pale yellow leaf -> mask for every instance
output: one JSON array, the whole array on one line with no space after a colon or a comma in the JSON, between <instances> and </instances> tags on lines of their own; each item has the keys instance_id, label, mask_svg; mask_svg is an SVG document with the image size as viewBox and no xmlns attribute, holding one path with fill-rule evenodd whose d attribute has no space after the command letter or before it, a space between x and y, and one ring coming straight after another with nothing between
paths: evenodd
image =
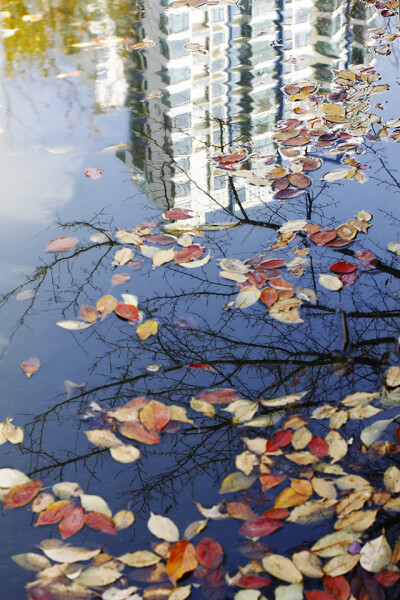
<instances>
[{"instance_id":1,"label":"pale yellow leaf","mask_svg":"<svg viewBox=\"0 0 400 600\"><path fill-rule=\"evenodd\" d=\"M377 573L385 569L390 564L392 553L391 549L384 535L379 536L379 537L367 542L361 549L360 565L366 570L373 573Z\"/></svg>"},{"instance_id":2,"label":"pale yellow leaf","mask_svg":"<svg viewBox=\"0 0 400 600\"><path fill-rule=\"evenodd\" d=\"M33 501L31 505L31 511L35 513L40 512L46 509L49 505L55 501L55 497L50 493L43 492L38 495Z\"/></svg>"},{"instance_id":3,"label":"pale yellow leaf","mask_svg":"<svg viewBox=\"0 0 400 600\"><path fill-rule=\"evenodd\" d=\"M171 542L177 542L179 539L179 531L177 527L174 522L170 519L161 515L156 515L151 512L150 515L151 515L148 521L147 526L149 530L154 536L166 541Z\"/></svg>"},{"instance_id":4,"label":"pale yellow leaf","mask_svg":"<svg viewBox=\"0 0 400 600\"><path fill-rule=\"evenodd\" d=\"M154 267L156 267L160 266L169 262L174 259L175 253L173 247L170 248L165 250L157 250L152 257L152 262Z\"/></svg>"},{"instance_id":5,"label":"pale yellow leaf","mask_svg":"<svg viewBox=\"0 0 400 600\"><path fill-rule=\"evenodd\" d=\"M195 422L187 416L187 413L186 408L175 405L169 405L168 408L170 415L170 420L175 421L192 424Z\"/></svg>"},{"instance_id":6,"label":"pale yellow leaf","mask_svg":"<svg viewBox=\"0 0 400 600\"><path fill-rule=\"evenodd\" d=\"M232 473L225 477L220 488L219 493L222 494L226 493L230 493L247 489L253 484L256 479L256 476L246 475L240 471Z\"/></svg>"},{"instance_id":7,"label":"pale yellow leaf","mask_svg":"<svg viewBox=\"0 0 400 600\"><path fill-rule=\"evenodd\" d=\"M190 596L192 586L190 584L188 585L179 587L174 589L174 591L168 596L168 600L184 600Z\"/></svg>"},{"instance_id":8,"label":"pale yellow leaf","mask_svg":"<svg viewBox=\"0 0 400 600\"><path fill-rule=\"evenodd\" d=\"M331 291L336 291L340 290L343 286L343 284L341 280L336 276L327 274L320 274L319 277L319 284L327 289ZM326 179L326 176L323 178Z\"/></svg>"},{"instance_id":9,"label":"pale yellow leaf","mask_svg":"<svg viewBox=\"0 0 400 600\"><path fill-rule=\"evenodd\" d=\"M123 555L118 557L118 560L124 564L131 567L140 568L151 566L160 562L162 557L150 551L143 550L130 553L126 553Z\"/></svg>"},{"instance_id":10,"label":"pale yellow leaf","mask_svg":"<svg viewBox=\"0 0 400 600\"><path fill-rule=\"evenodd\" d=\"M319 578L323 577L322 564L318 557L310 551L305 550L293 554L292 559L293 563L302 574L308 577L315 578Z\"/></svg>"},{"instance_id":11,"label":"pale yellow leaf","mask_svg":"<svg viewBox=\"0 0 400 600\"><path fill-rule=\"evenodd\" d=\"M11 556L12 560L25 570L35 571L36 572L51 566L50 561L45 556L31 552L20 554Z\"/></svg>"},{"instance_id":12,"label":"pale yellow leaf","mask_svg":"<svg viewBox=\"0 0 400 600\"><path fill-rule=\"evenodd\" d=\"M393 465L387 469L384 474L384 482L387 489L393 494L400 493L400 470L395 466Z\"/></svg>"},{"instance_id":13,"label":"pale yellow leaf","mask_svg":"<svg viewBox=\"0 0 400 600\"><path fill-rule=\"evenodd\" d=\"M343 517L349 514L355 510L361 509L371 496L372 490L367 488L363 488L365 489L356 490L343 498L337 503L336 507L336 511L338 516Z\"/></svg>"},{"instance_id":14,"label":"pale yellow leaf","mask_svg":"<svg viewBox=\"0 0 400 600\"><path fill-rule=\"evenodd\" d=\"M356 407L349 411L349 415L350 419L359 419L370 418L383 411L381 409L373 406L369 404L368 405Z\"/></svg>"},{"instance_id":15,"label":"pale yellow leaf","mask_svg":"<svg viewBox=\"0 0 400 600\"><path fill-rule=\"evenodd\" d=\"M337 496L335 485L331 482L325 479L314 477L311 479L311 483L315 492L324 499L335 500Z\"/></svg>"},{"instance_id":16,"label":"pale yellow leaf","mask_svg":"<svg viewBox=\"0 0 400 600\"><path fill-rule=\"evenodd\" d=\"M114 515L113 520L115 527L118 531L125 529L131 526L135 521L135 517L131 510L121 510Z\"/></svg>"},{"instance_id":17,"label":"pale yellow leaf","mask_svg":"<svg viewBox=\"0 0 400 600\"><path fill-rule=\"evenodd\" d=\"M121 463L131 463L139 459L141 455L139 449L138 449L132 445L128 444L120 444L110 448L110 453L113 459Z\"/></svg>"},{"instance_id":18,"label":"pale yellow leaf","mask_svg":"<svg viewBox=\"0 0 400 600\"><path fill-rule=\"evenodd\" d=\"M258 465L258 459L256 455L246 450L240 454L236 456L235 461L235 465L237 469L246 475L250 475L253 471L254 467Z\"/></svg>"},{"instance_id":19,"label":"pale yellow leaf","mask_svg":"<svg viewBox=\"0 0 400 600\"><path fill-rule=\"evenodd\" d=\"M118 241L124 244L128 244L139 245L143 244L143 239L138 233L132 232L127 231L122 229L120 229L116 231L116 237Z\"/></svg>"},{"instance_id":20,"label":"pale yellow leaf","mask_svg":"<svg viewBox=\"0 0 400 600\"><path fill-rule=\"evenodd\" d=\"M87 569L80 574L76 581L76 582L80 584L89 587L96 586L104 586L114 582L122 576L122 573L115 569L105 566L92 566Z\"/></svg>"},{"instance_id":21,"label":"pale yellow leaf","mask_svg":"<svg viewBox=\"0 0 400 600\"><path fill-rule=\"evenodd\" d=\"M211 404L209 402L201 401L203 400L198 400L194 397L192 397L190 403L190 407L197 412L201 412L207 416L212 417L215 415L215 407Z\"/></svg>"},{"instance_id":22,"label":"pale yellow leaf","mask_svg":"<svg viewBox=\"0 0 400 600\"><path fill-rule=\"evenodd\" d=\"M113 312L118 302L114 296L108 294L101 297L96 303L96 309L101 313L103 317Z\"/></svg>"},{"instance_id":23,"label":"pale yellow leaf","mask_svg":"<svg viewBox=\"0 0 400 600\"><path fill-rule=\"evenodd\" d=\"M334 526L334 530L349 529L359 532L364 531L370 527L375 521L378 510L369 510L363 511L353 511L348 515L342 518L337 520Z\"/></svg>"},{"instance_id":24,"label":"pale yellow leaf","mask_svg":"<svg viewBox=\"0 0 400 600\"><path fill-rule=\"evenodd\" d=\"M334 511L334 505L336 504L336 500L332 499L333 500L312 500L294 508L291 512L290 516L285 520L296 523L305 524L330 518Z\"/></svg>"},{"instance_id":25,"label":"pale yellow leaf","mask_svg":"<svg viewBox=\"0 0 400 600\"><path fill-rule=\"evenodd\" d=\"M80 499L82 507L87 511L93 511L102 513L111 518L112 513L108 505L104 499L97 495L81 494Z\"/></svg>"},{"instance_id":26,"label":"pale yellow leaf","mask_svg":"<svg viewBox=\"0 0 400 600\"><path fill-rule=\"evenodd\" d=\"M262 561L263 566L266 571L275 577L289 583L301 583L303 579L302 573L298 570L291 560L283 556L276 554L268 554Z\"/></svg>"},{"instance_id":27,"label":"pale yellow leaf","mask_svg":"<svg viewBox=\"0 0 400 600\"><path fill-rule=\"evenodd\" d=\"M8 441L13 444L21 444L24 438L24 433L21 427L17 427L12 423L10 419L7 419L2 428L2 433L6 439Z\"/></svg>"},{"instance_id":28,"label":"pale yellow leaf","mask_svg":"<svg viewBox=\"0 0 400 600\"><path fill-rule=\"evenodd\" d=\"M331 577L337 577L345 574L350 572L358 563L360 558L360 554L351 554L347 553L331 558L325 565L323 570L325 574Z\"/></svg>"},{"instance_id":29,"label":"pale yellow leaf","mask_svg":"<svg viewBox=\"0 0 400 600\"><path fill-rule=\"evenodd\" d=\"M121 445L121 440L114 434L111 431L100 429L96 430L89 430L84 432L90 442L96 446L102 448L110 448L117 445Z\"/></svg>"},{"instance_id":30,"label":"pale yellow leaf","mask_svg":"<svg viewBox=\"0 0 400 600\"><path fill-rule=\"evenodd\" d=\"M26 483L30 480L28 476L22 472L16 469L8 468L2 468L0 471L0 488L10 488Z\"/></svg>"},{"instance_id":31,"label":"pale yellow leaf","mask_svg":"<svg viewBox=\"0 0 400 600\"><path fill-rule=\"evenodd\" d=\"M321 538L312 546L311 551L321 557L328 558L344 554L347 554L348 547L355 541L359 541L361 539L359 533L349 530L344 530L325 535Z\"/></svg>"},{"instance_id":32,"label":"pale yellow leaf","mask_svg":"<svg viewBox=\"0 0 400 600\"><path fill-rule=\"evenodd\" d=\"M309 465L314 464L318 462L318 458L310 452L306 451L301 451L294 453L286 454L286 458L295 463L299 465Z\"/></svg>"},{"instance_id":33,"label":"pale yellow leaf","mask_svg":"<svg viewBox=\"0 0 400 600\"><path fill-rule=\"evenodd\" d=\"M235 308L242 310L251 306L257 302L260 298L261 292L258 288L254 286L243 288L236 297L234 304Z\"/></svg>"},{"instance_id":34,"label":"pale yellow leaf","mask_svg":"<svg viewBox=\"0 0 400 600\"><path fill-rule=\"evenodd\" d=\"M301 427L301 428L296 430L293 435L291 443L295 450L301 450L307 446L311 440L313 436L310 430L305 427Z\"/></svg>"},{"instance_id":35,"label":"pale yellow leaf","mask_svg":"<svg viewBox=\"0 0 400 600\"><path fill-rule=\"evenodd\" d=\"M42 541L39 545L39 547L46 556L51 560L61 563L72 563L89 560L96 556L101 552L100 548L94 550L90 550L80 547L75 547L62 543L60 540L52 539Z\"/></svg>"},{"instance_id":36,"label":"pale yellow leaf","mask_svg":"<svg viewBox=\"0 0 400 600\"><path fill-rule=\"evenodd\" d=\"M326 435L325 440L329 447L329 456L332 457L332 464L338 461L342 458L347 454L348 448L346 440L340 435L340 433L334 430L332 430Z\"/></svg>"},{"instance_id":37,"label":"pale yellow leaf","mask_svg":"<svg viewBox=\"0 0 400 600\"><path fill-rule=\"evenodd\" d=\"M133 251L131 248L125 247L120 249L114 254L114 255L112 263L113 266L121 266L126 264L133 259Z\"/></svg>"},{"instance_id":38,"label":"pale yellow leaf","mask_svg":"<svg viewBox=\"0 0 400 600\"><path fill-rule=\"evenodd\" d=\"M302 392L272 399L270 400L261 400L261 405L268 407L280 407L289 405L298 401L304 397L308 392L308 390Z\"/></svg>"},{"instance_id":39,"label":"pale yellow leaf","mask_svg":"<svg viewBox=\"0 0 400 600\"><path fill-rule=\"evenodd\" d=\"M361 405L369 404L371 400L379 398L381 392L375 392L371 393L365 392L356 392L356 393L346 396L340 403L346 406L351 407L355 407Z\"/></svg>"},{"instance_id":40,"label":"pale yellow leaf","mask_svg":"<svg viewBox=\"0 0 400 600\"><path fill-rule=\"evenodd\" d=\"M194 521L194 522L187 526L184 532L183 539L190 541L188 540L190 540L199 533L204 530L209 521L209 519L205 519L203 520Z\"/></svg>"}]
</instances>

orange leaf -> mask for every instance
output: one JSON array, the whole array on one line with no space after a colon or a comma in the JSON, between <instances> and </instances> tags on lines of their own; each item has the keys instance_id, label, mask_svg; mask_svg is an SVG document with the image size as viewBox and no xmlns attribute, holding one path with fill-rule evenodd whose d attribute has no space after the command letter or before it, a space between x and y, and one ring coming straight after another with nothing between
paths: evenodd
<instances>
[{"instance_id":1,"label":"orange leaf","mask_svg":"<svg viewBox=\"0 0 400 600\"><path fill-rule=\"evenodd\" d=\"M32 357L23 362L21 365L22 370L24 371L28 378L30 378L40 367L41 366L39 358L36 357Z\"/></svg>"},{"instance_id":2,"label":"orange leaf","mask_svg":"<svg viewBox=\"0 0 400 600\"><path fill-rule=\"evenodd\" d=\"M105 514L93 511L91 511L85 514L85 523L93 529L98 530L111 535L116 535L117 533L112 519Z\"/></svg>"},{"instance_id":3,"label":"orange leaf","mask_svg":"<svg viewBox=\"0 0 400 600\"><path fill-rule=\"evenodd\" d=\"M39 514L35 526L48 525L57 523L63 519L74 507L74 502L70 500L62 500L55 502L51 503L48 507Z\"/></svg>"},{"instance_id":4,"label":"orange leaf","mask_svg":"<svg viewBox=\"0 0 400 600\"><path fill-rule=\"evenodd\" d=\"M114 311L118 316L126 320L131 321L137 321L139 317L139 314L136 306L122 303L118 303L115 308Z\"/></svg>"},{"instance_id":5,"label":"orange leaf","mask_svg":"<svg viewBox=\"0 0 400 600\"><path fill-rule=\"evenodd\" d=\"M229 514L234 518L243 520L247 520L256 518L257 516L247 503L243 502L226 502L226 508Z\"/></svg>"},{"instance_id":6,"label":"orange leaf","mask_svg":"<svg viewBox=\"0 0 400 600\"><path fill-rule=\"evenodd\" d=\"M155 434L148 431L142 424L138 423L131 422L127 422L122 424L119 429L120 434L130 439L143 443L150 445L158 444L160 440L159 436Z\"/></svg>"},{"instance_id":7,"label":"orange leaf","mask_svg":"<svg viewBox=\"0 0 400 600\"><path fill-rule=\"evenodd\" d=\"M163 404L152 400L142 409L139 415L139 418L142 424L151 432L157 433L161 431L168 424L170 420L170 413L168 408Z\"/></svg>"},{"instance_id":8,"label":"orange leaf","mask_svg":"<svg viewBox=\"0 0 400 600\"><path fill-rule=\"evenodd\" d=\"M278 297L278 295L276 290L272 288L264 288L261 293L260 299L262 303L263 303L267 306L270 307L277 301Z\"/></svg>"},{"instance_id":9,"label":"orange leaf","mask_svg":"<svg viewBox=\"0 0 400 600\"><path fill-rule=\"evenodd\" d=\"M204 566L208 568L213 569L217 567L221 564L223 560L224 554L223 550L219 543L211 538L204 538L198 543L196 551L197 557L200 563Z\"/></svg>"},{"instance_id":10,"label":"orange leaf","mask_svg":"<svg viewBox=\"0 0 400 600\"><path fill-rule=\"evenodd\" d=\"M274 508L287 508L300 505L306 501L309 497L309 496L297 493L291 486L282 491L278 496L275 501Z\"/></svg>"},{"instance_id":11,"label":"orange leaf","mask_svg":"<svg viewBox=\"0 0 400 600\"><path fill-rule=\"evenodd\" d=\"M3 499L3 504L5 508L17 508L29 504L38 494L43 486L42 482L36 480L32 480L24 484L19 485L12 488L6 495Z\"/></svg>"},{"instance_id":12,"label":"orange leaf","mask_svg":"<svg viewBox=\"0 0 400 600\"><path fill-rule=\"evenodd\" d=\"M84 526L85 522L84 509L79 506L73 509L59 524L58 528L63 539L65 539L69 537L78 531Z\"/></svg>"},{"instance_id":13,"label":"orange leaf","mask_svg":"<svg viewBox=\"0 0 400 600\"><path fill-rule=\"evenodd\" d=\"M194 545L190 542L183 540L181 540L174 545L171 549L166 568L170 580L175 584L184 574L195 570L198 565L198 561Z\"/></svg>"},{"instance_id":14,"label":"orange leaf","mask_svg":"<svg viewBox=\"0 0 400 600\"><path fill-rule=\"evenodd\" d=\"M268 510L263 513L263 516L265 516L271 519L275 519L279 520L284 519L289 516L290 512L285 508L274 508Z\"/></svg>"},{"instance_id":15,"label":"orange leaf","mask_svg":"<svg viewBox=\"0 0 400 600\"><path fill-rule=\"evenodd\" d=\"M335 600L348 600L350 596L351 592L350 584L342 575L334 577L332 577L325 575L323 581L323 586L326 591L332 594Z\"/></svg>"},{"instance_id":16,"label":"orange leaf","mask_svg":"<svg viewBox=\"0 0 400 600\"><path fill-rule=\"evenodd\" d=\"M262 485L263 489L269 489L278 485L287 477L285 476L279 476L268 474L262 474L260 477L260 481Z\"/></svg>"}]
</instances>

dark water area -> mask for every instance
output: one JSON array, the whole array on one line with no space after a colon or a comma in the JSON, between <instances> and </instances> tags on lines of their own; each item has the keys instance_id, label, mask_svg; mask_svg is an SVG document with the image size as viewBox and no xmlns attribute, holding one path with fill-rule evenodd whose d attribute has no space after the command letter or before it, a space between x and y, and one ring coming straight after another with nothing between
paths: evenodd
<instances>
[{"instance_id":1,"label":"dark water area","mask_svg":"<svg viewBox=\"0 0 400 600\"><path fill-rule=\"evenodd\" d=\"M30 552L44 556L37 546L45 539L62 540L56 523L38 528L31 504L0 512L2 549L0 599L21 600L192 598L327 600L311 591L332 592L328 579L342 576L350 590L332 598L397 598L400 472L397 467L399 452L399 246L399 146L400 133L398 9L360 1L250 0L169 6L167 0L32 3L1 1L0 100L1 264L0 275L0 422L9 418L25 432L22 443L12 443L1 435L0 498L9 492L4 469L15 469L42 483L45 494L58 482L77 482L84 494L102 497L113 516L121 510L133 511L135 523L113 535L85 526L65 541L75 547L103 550L92 562L54 561L64 572L43 574L42 567L23 569L10 557ZM221 544L225 559L197 558L174 579L171 553L144 568L122 565L121 554L153 549L164 537L148 529L150 513L170 518L179 529L179 538L169 540L172 548L185 539L189 554L205 536ZM128 439L117 432L124 420L107 414L142 396L168 407L168 424L147 426L147 434L159 435L158 444ZM310 549L323 536L343 528L341 518L356 517L344 529L354 537L329 554L313 554L313 570L293 555ZM137 296L138 320L129 321L111 313L85 319L85 312L107 294L130 306L134 301ZM113 458L107 443L89 441L90 433L101 431L140 449L140 459L125 463ZM289 512L269 515L279 531L245 534L238 529L273 508ZM158 265L152 249L181 251L199 245L201 254L185 264L172 255ZM100 570L95 582L85 583L85 568L101 566L123 574L102 584ZM301 427L306 440L263 447L278 432L290 431L297 441ZM45 252L47 243L60 237L77 237L77 244L57 252ZM230 401L202 400L207 390L236 390ZM158 322L158 331L143 340L137 335L138 322ZM20 364L37 356L41 367L28 379ZM233 518L231 502L241 502L254 517ZM105 511L99 501L87 509L84 497L71 496L72 502L88 511ZM200 515L196 502L208 508L220 504L222 514ZM360 492L366 495L347 510L342 499ZM301 519L292 515L308 502L319 502ZM231 473L239 474L232 491L220 487ZM118 229L141 236L136 243L123 241ZM371 565L369 544L382 536L385 541L370 548L381 562ZM318 238L319 228L334 235L336 246ZM191 523L204 520L195 536L184 532ZM275 297L271 307L259 294L265 287ZM387 419L374 437L366 428ZM327 561L340 555L344 563L334 569ZM364 478L353 483L338 481L349 474ZM266 557L276 555L281 567L271 568ZM369 510L373 517L365 526L357 524ZM126 260L114 255L124 248L131 253ZM268 475L282 478L273 485L265 483ZM353 404L338 402L360 392ZM135 422L146 422L141 405ZM315 160L312 170L303 169L306 160ZM287 488L290 499L276 499ZM261 266L277 258L282 264ZM289 396L273 405L267 401ZM329 405L322 416L316 409ZM339 178L331 173L347 169Z\"/></svg>"}]
</instances>

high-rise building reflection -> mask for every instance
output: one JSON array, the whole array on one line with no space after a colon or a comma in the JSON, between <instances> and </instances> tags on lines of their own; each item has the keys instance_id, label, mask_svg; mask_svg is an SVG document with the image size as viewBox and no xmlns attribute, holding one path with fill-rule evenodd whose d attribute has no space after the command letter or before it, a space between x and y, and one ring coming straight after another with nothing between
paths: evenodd
<instances>
[{"instance_id":1,"label":"high-rise building reflection","mask_svg":"<svg viewBox=\"0 0 400 600\"><path fill-rule=\"evenodd\" d=\"M267 155L275 152L271 134L275 123L291 113L292 106L286 106L281 93L282 85L294 81L319 81L329 90L332 69L364 61L366 49L362 46L369 20L360 7L351 10L347 0L253 0L243 0L237 5L222 4L196 9L191 8L167 9L163 0L146 7L137 31L138 40L148 37L157 43L151 48L133 52L130 84L131 130L132 149L125 152L124 159L130 168L133 181L145 192L149 201L160 208L176 206L194 209L205 219L206 213L213 212L219 207L234 207L235 199L228 176L216 173L208 158L214 151L225 151L236 144L250 143L252 151ZM247 206L269 201L273 197L269 188L248 185L244 179L235 178L235 186L242 202ZM186 44L198 44L198 50L185 49Z\"/></svg>"}]
</instances>

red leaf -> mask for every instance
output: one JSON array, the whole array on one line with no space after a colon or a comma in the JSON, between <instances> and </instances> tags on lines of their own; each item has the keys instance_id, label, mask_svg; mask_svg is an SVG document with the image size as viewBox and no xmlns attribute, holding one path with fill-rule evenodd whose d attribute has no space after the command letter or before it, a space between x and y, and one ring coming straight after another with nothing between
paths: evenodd
<instances>
[{"instance_id":1,"label":"red leaf","mask_svg":"<svg viewBox=\"0 0 400 600\"><path fill-rule=\"evenodd\" d=\"M167 407L163 404L156 401L152 400L140 411L139 418L141 422L149 431L153 433L157 433L161 431L169 423L170 419L170 413Z\"/></svg>"},{"instance_id":2,"label":"red leaf","mask_svg":"<svg viewBox=\"0 0 400 600\"><path fill-rule=\"evenodd\" d=\"M211 538L203 538L198 544L196 550L197 557L200 563L204 566L211 569L218 567L223 561L224 553L222 548L219 543Z\"/></svg>"},{"instance_id":3,"label":"red leaf","mask_svg":"<svg viewBox=\"0 0 400 600\"><path fill-rule=\"evenodd\" d=\"M395 434L398 441L400 442L400 424L396 429L396 430Z\"/></svg>"},{"instance_id":4,"label":"red leaf","mask_svg":"<svg viewBox=\"0 0 400 600\"><path fill-rule=\"evenodd\" d=\"M73 509L60 523L58 527L60 533L63 539L65 539L76 533L78 531L85 525L85 520L84 509L80 506Z\"/></svg>"},{"instance_id":5,"label":"red leaf","mask_svg":"<svg viewBox=\"0 0 400 600\"><path fill-rule=\"evenodd\" d=\"M263 273L256 271L248 273L248 282L253 285L255 285L259 287L263 286L268 279L268 275L267 273Z\"/></svg>"},{"instance_id":6,"label":"red leaf","mask_svg":"<svg viewBox=\"0 0 400 600\"><path fill-rule=\"evenodd\" d=\"M174 219L172 220L185 219L192 218L192 211L191 211L187 209L182 209L176 208L165 212L162 216L166 219Z\"/></svg>"},{"instance_id":7,"label":"red leaf","mask_svg":"<svg viewBox=\"0 0 400 600\"><path fill-rule=\"evenodd\" d=\"M159 436L146 430L142 424L133 422L127 422L122 424L119 428L119 433L123 436L136 441L150 445L158 444L160 440Z\"/></svg>"},{"instance_id":8,"label":"red leaf","mask_svg":"<svg viewBox=\"0 0 400 600\"><path fill-rule=\"evenodd\" d=\"M335 598L329 593L323 591L317 590L313 590L311 591L306 591L304 592L307 600L335 600Z\"/></svg>"},{"instance_id":9,"label":"red leaf","mask_svg":"<svg viewBox=\"0 0 400 600\"><path fill-rule=\"evenodd\" d=\"M169 245L173 244L175 242L175 238L171 236L162 234L148 234L142 236L146 241L152 244Z\"/></svg>"},{"instance_id":10,"label":"red leaf","mask_svg":"<svg viewBox=\"0 0 400 600\"><path fill-rule=\"evenodd\" d=\"M235 163L241 160L247 156L246 152L243 148L243 150L239 152L226 155L217 157L216 159L218 163L223 165L226 164Z\"/></svg>"},{"instance_id":11,"label":"red leaf","mask_svg":"<svg viewBox=\"0 0 400 600\"><path fill-rule=\"evenodd\" d=\"M318 245L325 245L330 242L337 238L337 233L335 229L324 229L326 230L321 229L321 230L315 233L310 236L311 241Z\"/></svg>"},{"instance_id":12,"label":"red leaf","mask_svg":"<svg viewBox=\"0 0 400 600\"><path fill-rule=\"evenodd\" d=\"M335 263L329 267L329 270L335 273L344 274L352 273L357 270L357 266L352 264L345 261L340 261Z\"/></svg>"},{"instance_id":13,"label":"red leaf","mask_svg":"<svg viewBox=\"0 0 400 600\"><path fill-rule=\"evenodd\" d=\"M362 250L358 250L356 253L356 259L360 266L367 270L372 269L374 268L377 263L377 259L373 252L363 249Z\"/></svg>"},{"instance_id":14,"label":"red leaf","mask_svg":"<svg viewBox=\"0 0 400 600\"><path fill-rule=\"evenodd\" d=\"M266 445L266 452L275 452L279 450L279 446L278 445L275 441L271 440L267 440Z\"/></svg>"},{"instance_id":15,"label":"red leaf","mask_svg":"<svg viewBox=\"0 0 400 600\"><path fill-rule=\"evenodd\" d=\"M271 288L266 288L262 290L260 298L261 302L263 302L269 308L277 301L278 297L277 291L275 289Z\"/></svg>"},{"instance_id":16,"label":"red leaf","mask_svg":"<svg viewBox=\"0 0 400 600\"><path fill-rule=\"evenodd\" d=\"M260 537L268 535L272 533L283 526L283 523L278 520L268 518L263 516L256 519L245 522L239 529L239 533L247 537Z\"/></svg>"},{"instance_id":17,"label":"red leaf","mask_svg":"<svg viewBox=\"0 0 400 600\"><path fill-rule=\"evenodd\" d=\"M207 402L211 404L224 404L232 402L232 401L241 399L241 396L234 389L230 388L224 388L220 389L213 389L202 392L196 399Z\"/></svg>"},{"instance_id":18,"label":"red leaf","mask_svg":"<svg viewBox=\"0 0 400 600\"><path fill-rule=\"evenodd\" d=\"M205 250L204 248L198 245L192 245L183 248L177 252L174 257L174 263L179 264L186 263L191 261L196 260L201 257Z\"/></svg>"},{"instance_id":19,"label":"red leaf","mask_svg":"<svg viewBox=\"0 0 400 600\"><path fill-rule=\"evenodd\" d=\"M114 312L120 317L126 320L135 322L138 321L139 315L138 311L136 306L128 304L122 303L118 303L115 307Z\"/></svg>"},{"instance_id":20,"label":"red leaf","mask_svg":"<svg viewBox=\"0 0 400 600\"><path fill-rule=\"evenodd\" d=\"M384 587L388 587L394 584L398 581L400 577L400 573L393 571L387 571L376 574L375 577L380 584L380 585Z\"/></svg>"},{"instance_id":21,"label":"red leaf","mask_svg":"<svg viewBox=\"0 0 400 600\"><path fill-rule=\"evenodd\" d=\"M323 438L319 436L314 436L309 444L309 448L310 452L319 458L323 458L327 455L329 451L329 447L327 443Z\"/></svg>"},{"instance_id":22,"label":"red leaf","mask_svg":"<svg viewBox=\"0 0 400 600\"><path fill-rule=\"evenodd\" d=\"M278 290L282 290L286 291L293 292L293 285L288 282L282 278L273 278L275 279L271 279L269 283L271 287L272 287Z\"/></svg>"},{"instance_id":23,"label":"red leaf","mask_svg":"<svg viewBox=\"0 0 400 600\"><path fill-rule=\"evenodd\" d=\"M144 407L147 402L147 398L145 397L136 397L127 402L123 407L126 408L130 408L132 407L140 409Z\"/></svg>"},{"instance_id":24,"label":"red leaf","mask_svg":"<svg viewBox=\"0 0 400 600\"><path fill-rule=\"evenodd\" d=\"M268 270L280 268L285 266L285 261L281 259L270 259L259 264L258 268L261 269Z\"/></svg>"},{"instance_id":25,"label":"red leaf","mask_svg":"<svg viewBox=\"0 0 400 600\"><path fill-rule=\"evenodd\" d=\"M7 493L3 499L3 504L5 508L16 508L24 506L30 503L38 494L43 486L42 482L36 480L32 480L24 484L19 485L14 487Z\"/></svg>"},{"instance_id":26,"label":"red leaf","mask_svg":"<svg viewBox=\"0 0 400 600\"><path fill-rule=\"evenodd\" d=\"M343 282L342 283L348 286L352 285L358 278L358 276L356 272L354 272L352 273L339 275L339 279Z\"/></svg>"},{"instance_id":27,"label":"red leaf","mask_svg":"<svg viewBox=\"0 0 400 600\"><path fill-rule=\"evenodd\" d=\"M262 485L263 489L269 489L274 487L280 484L286 477L287 476L278 476L270 474L264 474L260 475L260 481Z\"/></svg>"},{"instance_id":28,"label":"red leaf","mask_svg":"<svg viewBox=\"0 0 400 600\"><path fill-rule=\"evenodd\" d=\"M337 248L349 246L352 242L354 240L335 239L325 244L325 246L330 247L337 247Z\"/></svg>"},{"instance_id":29,"label":"red leaf","mask_svg":"<svg viewBox=\"0 0 400 600\"><path fill-rule=\"evenodd\" d=\"M79 241L77 238L71 237L60 237L53 240L46 245L45 252L59 252L71 249L77 245Z\"/></svg>"},{"instance_id":30,"label":"red leaf","mask_svg":"<svg viewBox=\"0 0 400 600\"><path fill-rule=\"evenodd\" d=\"M243 575L240 579L236 581L235 585L242 588L251 589L260 589L265 587L269 585L272 581L271 579L265 576L249 575Z\"/></svg>"},{"instance_id":31,"label":"red leaf","mask_svg":"<svg viewBox=\"0 0 400 600\"><path fill-rule=\"evenodd\" d=\"M196 569L198 564L198 560L195 547L192 543L184 540L180 540L171 549L166 568L168 576L173 583L176 584L177 580L181 578L183 575Z\"/></svg>"},{"instance_id":32,"label":"red leaf","mask_svg":"<svg viewBox=\"0 0 400 600\"><path fill-rule=\"evenodd\" d=\"M331 594L337 600L348 600L351 594L351 590L349 582L342 576L332 577L325 575L323 581L323 585L325 590Z\"/></svg>"},{"instance_id":33,"label":"red leaf","mask_svg":"<svg viewBox=\"0 0 400 600\"><path fill-rule=\"evenodd\" d=\"M35 526L54 524L60 521L70 513L73 509L75 505L73 501L69 500L62 500L50 504L48 507L39 514Z\"/></svg>"},{"instance_id":34,"label":"red leaf","mask_svg":"<svg viewBox=\"0 0 400 600\"><path fill-rule=\"evenodd\" d=\"M95 180L99 178L103 175L103 171L99 169L93 168L86 168L85 170L85 174L86 176Z\"/></svg>"},{"instance_id":35,"label":"red leaf","mask_svg":"<svg viewBox=\"0 0 400 600\"><path fill-rule=\"evenodd\" d=\"M93 511L91 511L85 514L85 523L94 530L98 530L111 535L116 535L117 533L112 519L105 514Z\"/></svg>"},{"instance_id":36,"label":"red leaf","mask_svg":"<svg viewBox=\"0 0 400 600\"><path fill-rule=\"evenodd\" d=\"M200 363L192 363L188 365L187 364L188 368L194 368L202 370L207 372L218 373L217 369L211 365L204 363L198 362Z\"/></svg>"},{"instance_id":37,"label":"red leaf","mask_svg":"<svg viewBox=\"0 0 400 600\"><path fill-rule=\"evenodd\" d=\"M274 432L273 437L274 442L280 447L284 447L288 445L291 441L293 436L292 432L288 430L278 430L280 431Z\"/></svg>"},{"instance_id":38,"label":"red leaf","mask_svg":"<svg viewBox=\"0 0 400 600\"><path fill-rule=\"evenodd\" d=\"M272 519L276 519L280 520L285 519L288 515L289 517L290 511L286 508L275 508L267 510L262 515Z\"/></svg>"}]
</instances>

